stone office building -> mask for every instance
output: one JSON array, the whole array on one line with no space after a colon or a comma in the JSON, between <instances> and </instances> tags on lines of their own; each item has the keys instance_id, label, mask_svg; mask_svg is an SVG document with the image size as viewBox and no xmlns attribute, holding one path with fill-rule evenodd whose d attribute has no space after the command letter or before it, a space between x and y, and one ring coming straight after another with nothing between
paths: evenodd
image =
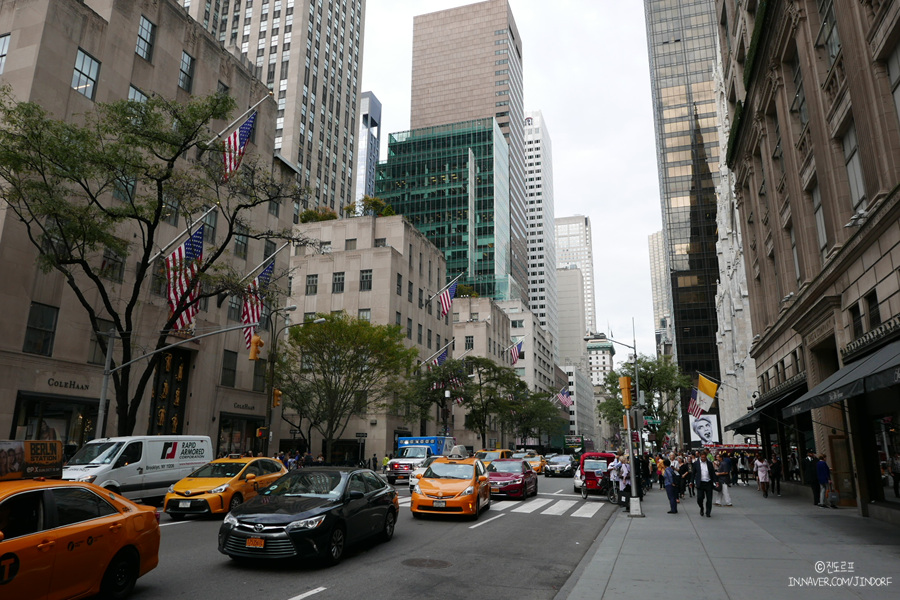
<instances>
[{"instance_id":1,"label":"stone office building","mask_svg":"<svg viewBox=\"0 0 900 600\"><path fill-rule=\"evenodd\" d=\"M239 59L223 51L215 39L189 18L174 1L116 2L65 0L21 0L0 3L0 84L9 86L15 99L36 102L61 120L74 120L100 103L157 94L179 101L225 89L241 103L266 97L267 89ZM42 273L36 264L36 251L10 209L0 211L0 274L6 283L0 293L0 438L29 439L40 437L59 439L72 449L97 436L98 405L104 358L83 308L58 272ZM255 432L263 424L266 402L262 373L247 360L240 330L188 343L169 353L140 404L134 434L175 433L210 435L219 452L259 450ZM139 347L151 346L168 315L164 289L148 280L136 318L134 341ZM271 160L271 169L283 173L281 160L273 154L276 106L270 99L260 105L255 135L246 152ZM227 251L233 268L247 272L270 255L272 242L244 238ZM211 331L239 324L240 305L203 303L195 325L200 330ZM253 230L278 230L291 227L291 209L269 210L261 206L248 216ZM156 244L162 248L187 228L184 215L176 214L160 231ZM217 236L215 212L206 219L206 253L223 240L221 226ZM126 288L135 275L134 262L122 260L121 281ZM106 432L118 430L112 397ZM151 394L170 384L165 407ZM276 256L276 272L286 269L287 255ZM88 290L88 300L99 306L99 298ZM218 132L228 124L215 121L211 126ZM159 418L159 408L168 410L162 422Z\"/></svg>"},{"instance_id":2,"label":"stone office building","mask_svg":"<svg viewBox=\"0 0 900 600\"><path fill-rule=\"evenodd\" d=\"M871 2L762 0L740 4L716 0L716 15L724 60L725 90L732 122L726 158L736 177L735 204L743 231L754 341L750 354L756 360L759 398L744 421L756 420L766 451L803 457L808 448L825 455L843 505L856 506L861 514L900 522L900 503L882 476L882 466L900 447L898 395L900 356L900 142L900 2Z\"/></svg>"}]
</instances>

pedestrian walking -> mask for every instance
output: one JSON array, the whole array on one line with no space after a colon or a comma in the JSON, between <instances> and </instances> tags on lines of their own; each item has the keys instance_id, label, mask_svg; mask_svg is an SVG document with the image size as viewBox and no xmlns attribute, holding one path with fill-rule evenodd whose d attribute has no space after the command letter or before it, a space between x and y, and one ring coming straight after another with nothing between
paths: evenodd
<instances>
[{"instance_id":1,"label":"pedestrian walking","mask_svg":"<svg viewBox=\"0 0 900 600\"><path fill-rule=\"evenodd\" d=\"M789 480L800 480L800 464L796 453L792 452L789 459L790 463L789 467L790 467L788 475L789 475Z\"/></svg>"},{"instance_id":2,"label":"pedestrian walking","mask_svg":"<svg viewBox=\"0 0 900 600\"><path fill-rule=\"evenodd\" d=\"M900 498L900 452L895 451L890 462L890 468L895 498Z\"/></svg>"},{"instance_id":3,"label":"pedestrian walking","mask_svg":"<svg viewBox=\"0 0 900 600\"><path fill-rule=\"evenodd\" d=\"M657 470L659 486L659 489L664 489L664 472L665 468L664 461L662 454L660 454L657 459Z\"/></svg>"},{"instance_id":4,"label":"pedestrian walking","mask_svg":"<svg viewBox=\"0 0 900 600\"><path fill-rule=\"evenodd\" d=\"M666 459L664 461L664 484L670 505L670 511L666 514L677 514L677 501L675 483L675 470L672 468L670 460Z\"/></svg>"},{"instance_id":5,"label":"pedestrian walking","mask_svg":"<svg viewBox=\"0 0 900 600\"><path fill-rule=\"evenodd\" d=\"M719 467L716 473L720 488L716 493L717 504L728 506L733 506L729 491L729 483L731 475L731 470L732 462L727 452L723 452Z\"/></svg>"},{"instance_id":6,"label":"pedestrian walking","mask_svg":"<svg viewBox=\"0 0 900 600\"><path fill-rule=\"evenodd\" d=\"M770 466L768 460L763 455L761 451L755 461L753 469L756 474L759 489L763 492L764 499L768 497L769 473Z\"/></svg>"},{"instance_id":7,"label":"pedestrian walking","mask_svg":"<svg viewBox=\"0 0 900 600\"><path fill-rule=\"evenodd\" d=\"M685 482L685 486L691 498L695 497L695 486L693 472L693 464L696 460L692 454L688 454L686 462L688 468L684 477Z\"/></svg>"},{"instance_id":8,"label":"pedestrian walking","mask_svg":"<svg viewBox=\"0 0 900 600\"><path fill-rule=\"evenodd\" d=\"M771 491L780 497L782 473L782 463L778 458L777 454L773 455L769 470L769 474L771 482Z\"/></svg>"},{"instance_id":9,"label":"pedestrian walking","mask_svg":"<svg viewBox=\"0 0 900 600\"><path fill-rule=\"evenodd\" d=\"M748 483L749 463L747 458L746 453L741 453L740 457L738 461L738 466L740 478L743 485L747 487Z\"/></svg>"},{"instance_id":10,"label":"pedestrian walking","mask_svg":"<svg viewBox=\"0 0 900 600\"><path fill-rule=\"evenodd\" d=\"M712 462L708 460L708 452L705 448L700 451L700 459L693 463L693 475L697 490L697 502L700 507L700 512L701 516L711 517L712 502L713 500L712 494L716 477L716 473L715 468Z\"/></svg>"},{"instance_id":11,"label":"pedestrian walking","mask_svg":"<svg viewBox=\"0 0 900 600\"><path fill-rule=\"evenodd\" d=\"M619 482L620 504L627 511L629 507L629 502L628 500L631 496L630 469L631 469L627 455L621 457L619 469Z\"/></svg>"},{"instance_id":12,"label":"pedestrian walking","mask_svg":"<svg viewBox=\"0 0 900 600\"><path fill-rule=\"evenodd\" d=\"M826 501L828 495L829 487L831 483L830 470L825 459L826 455L824 453L819 455L816 467L816 471L818 482L820 488L819 505L824 508L828 508L828 504Z\"/></svg>"},{"instance_id":13,"label":"pedestrian walking","mask_svg":"<svg viewBox=\"0 0 900 600\"><path fill-rule=\"evenodd\" d=\"M388 455L386 454L383 459L382 464L382 473L386 472L388 465L390 459Z\"/></svg>"},{"instance_id":14,"label":"pedestrian walking","mask_svg":"<svg viewBox=\"0 0 900 600\"><path fill-rule=\"evenodd\" d=\"M820 490L817 466L818 462L813 449L807 449L807 457L804 461L804 466L803 473L806 484L810 486L813 494L813 501L814 505L819 505L820 497Z\"/></svg>"}]
</instances>

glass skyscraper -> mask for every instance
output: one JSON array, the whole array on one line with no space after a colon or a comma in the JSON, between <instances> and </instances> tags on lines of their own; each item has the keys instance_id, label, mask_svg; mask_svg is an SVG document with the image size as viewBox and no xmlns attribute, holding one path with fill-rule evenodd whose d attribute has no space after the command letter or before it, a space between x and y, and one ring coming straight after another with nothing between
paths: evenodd
<instances>
[{"instance_id":1,"label":"glass skyscraper","mask_svg":"<svg viewBox=\"0 0 900 600\"><path fill-rule=\"evenodd\" d=\"M717 38L714 0L645 0L645 8L656 136L662 216L667 266L671 283L671 303L677 361L683 372L696 379L698 372L719 380L719 366L715 334L717 326L715 299L718 273L716 247L716 188L718 180L720 151L716 125L717 119L714 74Z\"/></svg>"},{"instance_id":2,"label":"glass skyscraper","mask_svg":"<svg viewBox=\"0 0 900 600\"><path fill-rule=\"evenodd\" d=\"M474 287L479 295L499 300L520 299L528 293L511 274L509 194L509 147L496 120L489 118L418 129L389 135L387 160L379 163L376 180L376 195L391 205L395 212L404 216L444 253L447 263L447 281L463 272L460 282Z\"/></svg>"}]
</instances>

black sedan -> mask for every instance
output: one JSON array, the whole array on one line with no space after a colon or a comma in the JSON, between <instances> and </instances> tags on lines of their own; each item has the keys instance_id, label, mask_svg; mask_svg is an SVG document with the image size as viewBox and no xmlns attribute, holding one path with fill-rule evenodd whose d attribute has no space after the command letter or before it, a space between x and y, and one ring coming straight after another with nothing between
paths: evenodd
<instances>
[{"instance_id":1,"label":"black sedan","mask_svg":"<svg viewBox=\"0 0 900 600\"><path fill-rule=\"evenodd\" d=\"M257 558L285 558L318 556L333 564L341 559L346 545L378 534L385 542L392 538L399 508L398 493L381 477L369 469L330 467L314 467L291 471L250 500L235 508L226 516L220 529L218 540L219 551L234 559Z\"/></svg>"},{"instance_id":2,"label":"black sedan","mask_svg":"<svg viewBox=\"0 0 900 600\"><path fill-rule=\"evenodd\" d=\"M543 473L545 477L561 476L568 477L573 477L575 467L573 464L572 457L568 455L557 455L550 458L545 466L544 465Z\"/></svg>"}]
</instances>

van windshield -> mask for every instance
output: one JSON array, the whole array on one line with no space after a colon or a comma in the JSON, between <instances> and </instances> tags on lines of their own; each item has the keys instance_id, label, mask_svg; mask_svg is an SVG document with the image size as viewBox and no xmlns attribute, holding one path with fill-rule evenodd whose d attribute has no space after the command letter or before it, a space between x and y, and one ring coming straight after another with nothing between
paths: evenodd
<instances>
[{"instance_id":1,"label":"van windshield","mask_svg":"<svg viewBox=\"0 0 900 600\"><path fill-rule=\"evenodd\" d=\"M427 449L424 447L405 447L400 449L399 458L425 458L427 454Z\"/></svg>"},{"instance_id":2,"label":"van windshield","mask_svg":"<svg viewBox=\"0 0 900 600\"><path fill-rule=\"evenodd\" d=\"M98 464L107 464L112 462L118 454L120 450L124 445L124 442L100 442L96 443L89 443L84 446L70 458L66 464L69 466L75 465Z\"/></svg>"}]
</instances>

